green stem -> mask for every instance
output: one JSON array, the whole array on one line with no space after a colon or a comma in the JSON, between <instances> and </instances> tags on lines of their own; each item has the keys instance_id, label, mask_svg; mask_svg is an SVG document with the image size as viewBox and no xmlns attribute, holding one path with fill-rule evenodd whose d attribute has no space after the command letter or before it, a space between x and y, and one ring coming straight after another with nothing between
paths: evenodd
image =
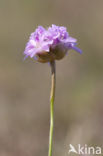
<instances>
[{"instance_id":1,"label":"green stem","mask_svg":"<svg viewBox=\"0 0 103 156\"><path fill-rule=\"evenodd\" d=\"M53 135L53 129L54 115L54 103L55 93L55 89L56 77L55 79L56 75L55 66L55 61L51 61L53 62L50 62L51 68L51 86L50 101L50 127L49 142L49 151L48 156L52 156L52 149Z\"/></svg>"}]
</instances>

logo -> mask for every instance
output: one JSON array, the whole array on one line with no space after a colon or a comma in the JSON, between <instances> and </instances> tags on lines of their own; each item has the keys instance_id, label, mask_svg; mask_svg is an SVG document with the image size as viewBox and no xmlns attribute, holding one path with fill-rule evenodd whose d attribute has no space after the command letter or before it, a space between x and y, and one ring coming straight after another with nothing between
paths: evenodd
<instances>
[{"instance_id":1,"label":"logo","mask_svg":"<svg viewBox=\"0 0 103 156\"><path fill-rule=\"evenodd\" d=\"M94 147L90 146L92 147L87 146L87 144L86 144L83 146L79 144L78 145L76 149L72 144L69 144L69 149L68 154L72 153L79 154L84 154L82 155L87 154L98 154L96 155L102 154L102 150L101 147L97 146L98 147Z\"/></svg>"}]
</instances>

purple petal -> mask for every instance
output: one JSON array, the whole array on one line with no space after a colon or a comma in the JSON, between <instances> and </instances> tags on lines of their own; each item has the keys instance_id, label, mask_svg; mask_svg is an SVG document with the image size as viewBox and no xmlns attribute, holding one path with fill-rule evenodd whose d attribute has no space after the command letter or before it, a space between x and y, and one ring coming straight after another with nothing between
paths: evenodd
<instances>
[{"instance_id":1,"label":"purple petal","mask_svg":"<svg viewBox=\"0 0 103 156\"><path fill-rule=\"evenodd\" d=\"M77 39L70 37L68 37L68 41L72 43L78 42L77 41Z\"/></svg>"},{"instance_id":2,"label":"purple petal","mask_svg":"<svg viewBox=\"0 0 103 156\"><path fill-rule=\"evenodd\" d=\"M43 50L49 52L49 46L48 45L44 45L42 48Z\"/></svg>"},{"instance_id":3,"label":"purple petal","mask_svg":"<svg viewBox=\"0 0 103 156\"><path fill-rule=\"evenodd\" d=\"M75 46L71 48L73 49L79 53L82 54L82 50L77 47L76 48Z\"/></svg>"}]
</instances>

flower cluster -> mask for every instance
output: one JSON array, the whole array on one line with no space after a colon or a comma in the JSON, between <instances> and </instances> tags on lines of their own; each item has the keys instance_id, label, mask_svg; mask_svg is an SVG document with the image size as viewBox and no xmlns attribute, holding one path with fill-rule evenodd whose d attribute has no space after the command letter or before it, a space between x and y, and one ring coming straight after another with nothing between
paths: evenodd
<instances>
[{"instance_id":1,"label":"flower cluster","mask_svg":"<svg viewBox=\"0 0 103 156\"><path fill-rule=\"evenodd\" d=\"M47 29L43 28L42 26L38 26L38 27L35 32L32 33L28 42L25 49L24 53L26 56L26 57L30 56L30 57L35 59L40 62L49 62L55 60L59 60L63 58L69 49L73 49L80 53L82 53L82 51L78 48L76 47L77 43L76 44L77 40L74 38L70 37L65 27L61 26L52 25L52 26Z\"/></svg>"}]
</instances>

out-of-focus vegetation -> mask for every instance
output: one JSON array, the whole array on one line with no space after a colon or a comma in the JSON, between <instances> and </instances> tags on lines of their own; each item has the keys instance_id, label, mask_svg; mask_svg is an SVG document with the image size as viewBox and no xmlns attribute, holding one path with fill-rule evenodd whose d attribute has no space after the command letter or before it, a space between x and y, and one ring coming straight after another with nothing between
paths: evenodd
<instances>
[{"instance_id":1,"label":"out-of-focus vegetation","mask_svg":"<svg viewBox=\"0 0 103 156\"><path fill-rule=\"evenodd\" d=\"M54 139L53 156L68 156L68 151L70 143L77 147L78 143L97 146L102 146L103 140L103 34L103 0L84 0L71 0L73 1L65 0L0 0L0 75L0 156L46 156L48 151L49 121L49 105L50 79L50 69L48 64L43 64L31 61L29 58L23 62L23 52L27 41L31 32L33 32L38 25L43 25L45 28L52 24L62 25L67 27L70 35L78 39L79 47L83 50L83 54L81 55L73 51L69 51L68 55L62 60L57 62L57 83L56 90L55 113L55 122Z\"/></svg>"}]
</instances>

